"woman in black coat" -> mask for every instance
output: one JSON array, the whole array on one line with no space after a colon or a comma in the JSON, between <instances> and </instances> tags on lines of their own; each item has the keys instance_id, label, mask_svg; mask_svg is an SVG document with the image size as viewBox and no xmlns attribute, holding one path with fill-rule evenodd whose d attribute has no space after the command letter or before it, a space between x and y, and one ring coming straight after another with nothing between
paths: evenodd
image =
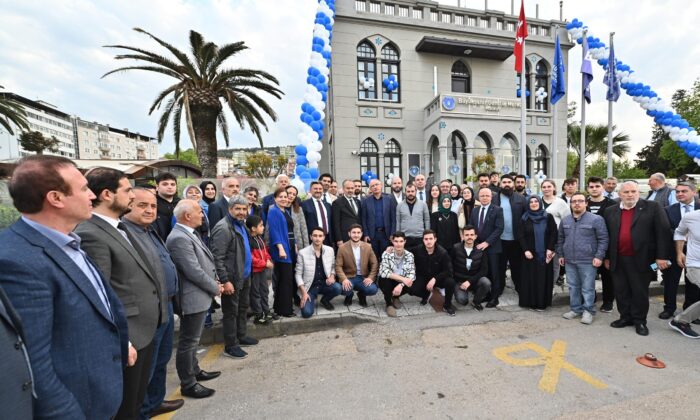
<instances>
[{"instance_id":1,"label":"woman in black coat","mask_svg":"<svg viewBox=\"0 0 700 420\"><path fill-rule=\"evenodd\" d=\"M530 308L537 311L541 311L551 305L553 290L553 270L552 266L558 234L556 223L552 215L545 211L540 198L536 196L529 196L528 201L528 209L522 218L522 226L519 230L518 240L524 252L522 267L522 274L519 293L519 306Z\"/></svg>"},{"instance_id":2,"label":"woman in black coat","mask_svg":"<svg viewBox=\"0 0 700 420\"><path fill-rule=\"evenodd\" d=\"M430 225L432 230L436 232L437 242L440 245L451 254L454 245L461 241L459 230L457 214L451 211L452 200L448 194L440 195L438 210L437 212L433 212L430 217Z\"/></svg>"}]
</instances>

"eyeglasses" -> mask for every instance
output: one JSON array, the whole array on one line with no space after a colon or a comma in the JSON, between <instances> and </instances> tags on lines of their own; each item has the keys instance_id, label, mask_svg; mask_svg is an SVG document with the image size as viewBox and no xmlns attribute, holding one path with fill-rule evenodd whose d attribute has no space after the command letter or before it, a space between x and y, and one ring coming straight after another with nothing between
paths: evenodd
<instances>
[{"instance_id":1,"label":"eyeglasses","mask_svg":"<svg viewBox=\"0 0 700 420\"><path fill-rule=\"evenodd\" d=\"M587 202L584 200L570 200L570 203L573 204L581 204Z\"/></svg>"}]
</instances>

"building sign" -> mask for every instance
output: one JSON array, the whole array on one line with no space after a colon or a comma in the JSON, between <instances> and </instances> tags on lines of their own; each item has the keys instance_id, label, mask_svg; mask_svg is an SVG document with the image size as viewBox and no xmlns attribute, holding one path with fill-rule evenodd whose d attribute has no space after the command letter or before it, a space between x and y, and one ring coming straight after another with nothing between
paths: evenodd
<instances>
[{"instance_id":1,"label":"building sign","mask_svg":"<svg viewBox=\"0 0 700 420\"><path fill-rule=\"evenodd\" d=\"M469 114L482 115L492 115L504 117L519 117L521 104L520 100L469 95L452 95L450 96L443 96L441 102L442 110L447 113Z\"/></svg>"}]
</instances>

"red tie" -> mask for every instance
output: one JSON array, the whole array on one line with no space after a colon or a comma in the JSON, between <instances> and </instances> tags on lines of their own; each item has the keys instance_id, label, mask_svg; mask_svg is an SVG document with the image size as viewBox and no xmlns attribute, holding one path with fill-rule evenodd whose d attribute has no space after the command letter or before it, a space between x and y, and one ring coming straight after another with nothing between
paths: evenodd
<instances>
[{"instance_id":1,"label":"red tie","mask_svg":"<svg viewBox=\"0 0 700 420\"><path fill-rule=\"evenodd\" d=\"M322 228L327 235L328 231L326 219L326 215L325 213L324 204L319 200L317 200L318 205L319 207L322 220Z\"/></svg>"}]
</instances>

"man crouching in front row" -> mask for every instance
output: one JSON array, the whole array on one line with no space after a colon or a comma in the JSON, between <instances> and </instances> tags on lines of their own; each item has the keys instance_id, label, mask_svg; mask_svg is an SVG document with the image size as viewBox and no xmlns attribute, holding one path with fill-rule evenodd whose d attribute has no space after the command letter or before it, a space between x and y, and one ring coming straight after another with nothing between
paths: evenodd
<instances>
[{"instance_id":1,"label":"man crouching in front row","mask_svg":"<svg viewBox=\"0 0 700 420\"><path fill-rule=\"evenodd\" d=\"M331 300L341 293L341 286L335 279L335 255L332 247L323 244L326 235L323 229L315 226L310 232L311 244L298 252L295 276L299 296L302 318L309 318L315 313L315 304L317 296L321 295L321 305L328 310L334 310Z\"/></svg>"}]
</instances>

